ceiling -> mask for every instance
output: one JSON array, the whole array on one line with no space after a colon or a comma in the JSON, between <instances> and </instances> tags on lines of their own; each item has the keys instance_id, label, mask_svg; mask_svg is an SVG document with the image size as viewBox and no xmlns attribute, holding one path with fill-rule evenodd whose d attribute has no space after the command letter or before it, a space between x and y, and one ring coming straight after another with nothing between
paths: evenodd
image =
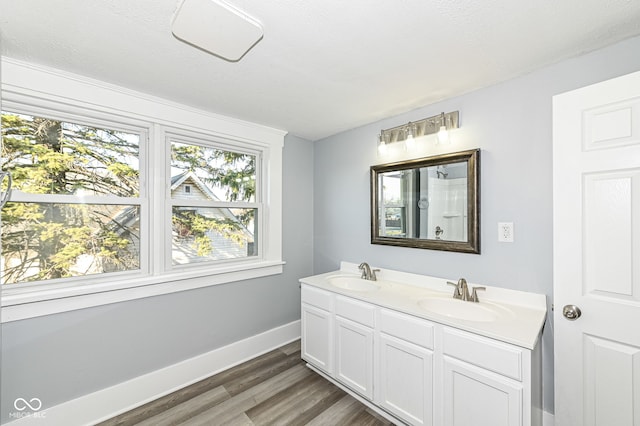
<instances>
[{"instance_id":1,"label":"ceiling","mask_svg":"<svg viewBox=\"0 0 640 426\"><path fill-rule=\"evenodd\" d=\"M640 2L635 0L375 0L228 0L263 24L264 38L238 62L230 62L179 41L171 33L170 22L180 0L0 0L1 55L63 69L217 113L283 129L308 140L318 139L518 76L552 63L612 44L640 33Z\"/></svg>"}]
</instances>

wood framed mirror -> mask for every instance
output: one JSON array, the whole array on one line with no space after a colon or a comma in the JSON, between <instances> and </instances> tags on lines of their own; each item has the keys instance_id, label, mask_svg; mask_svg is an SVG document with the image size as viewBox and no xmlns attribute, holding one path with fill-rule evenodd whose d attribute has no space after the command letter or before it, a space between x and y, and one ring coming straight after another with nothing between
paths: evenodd
<instances>
[{"instance_id":1,"label":"wood framed mirror","mask_svg":"<svg viewBox=\"0 0 640 426\"><path fill-rule=\"evenodd\" d=\"M480 254L480 234L479 171L480 149L458 152L404 161L371 166L371 243L396 246Z\"/></svg>"}]
</instances>

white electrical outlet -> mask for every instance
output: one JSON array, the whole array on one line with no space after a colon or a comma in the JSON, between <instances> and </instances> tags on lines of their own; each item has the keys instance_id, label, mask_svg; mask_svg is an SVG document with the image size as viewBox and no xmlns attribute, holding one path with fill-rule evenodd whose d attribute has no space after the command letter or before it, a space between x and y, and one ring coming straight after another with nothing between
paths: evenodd
<instances>
[{"instance_id":1,"label":"white electrical outlet","mask_svg":"<svg viewBox=\"0 0 640 426\"><path fill-rule=\"evenodd\" d=\"M498 242L514 242L514 227L513 222L499 222L498 225Z\"/></svg>"}]
</instances>

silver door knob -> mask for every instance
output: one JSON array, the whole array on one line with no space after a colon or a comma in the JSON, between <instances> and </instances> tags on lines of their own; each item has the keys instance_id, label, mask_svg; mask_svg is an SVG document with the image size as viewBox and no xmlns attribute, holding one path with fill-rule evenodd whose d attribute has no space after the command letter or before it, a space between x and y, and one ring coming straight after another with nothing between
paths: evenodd
<instances>
[{"instance_id":1,"label":"silver door knob","mask_svg":"<svg viewBox=\"0 0 640 426\"><path fill-rule=\"evenodd\" d=\"M565 305L562 312L565 318L569 320L573 321L577 319L581 316L581 311L577 306L573 305Z\"/></svg>"}]
</instances>

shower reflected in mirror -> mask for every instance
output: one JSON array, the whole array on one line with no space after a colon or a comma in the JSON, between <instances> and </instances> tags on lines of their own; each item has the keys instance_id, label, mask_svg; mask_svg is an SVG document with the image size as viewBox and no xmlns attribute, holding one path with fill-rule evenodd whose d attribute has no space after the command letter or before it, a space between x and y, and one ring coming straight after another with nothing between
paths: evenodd
<instances>
[{"instance_id":1,"label":"shower reflected in mirror","mask_svg":"<svg viewBox=\"0 0 640 426\"><path fill-rule=\"evenodd\" d=\"M474 253L479 253L479 191L478 185L479 149L395 163L371 166L371 221L372 243L440 250Z\"/></svg>"}]
</instances>

